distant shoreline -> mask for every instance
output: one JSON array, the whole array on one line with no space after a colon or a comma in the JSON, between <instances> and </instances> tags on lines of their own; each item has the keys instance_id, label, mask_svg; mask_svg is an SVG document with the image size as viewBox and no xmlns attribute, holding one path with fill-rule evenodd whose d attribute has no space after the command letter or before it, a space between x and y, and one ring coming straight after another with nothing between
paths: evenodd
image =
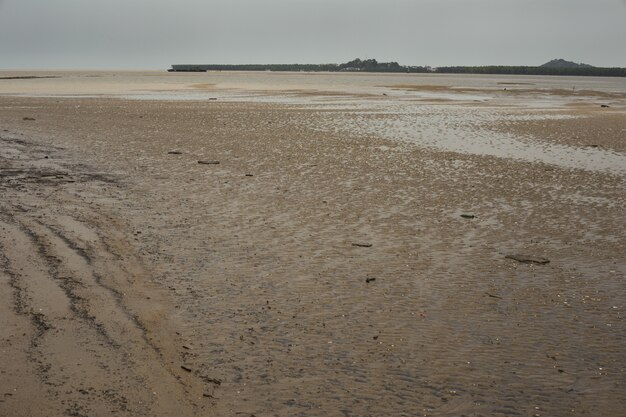
<instances>
[{"instance_id":1,"label":"distant shoreline","mask_svg":"<svg viewBox=\"0 0 626 417\"><path fill-rule=\"evenodd\" d=\"M20 80L39 79L60 78L60 76L2 76L1 75L0 80Z\"/></svg>"},{"instance_id":2,"label":"distant shoreline","mask_svg":"<svg viewBox=\"0 0 626 417\"><path fill-rule=\"evenodd\" d=\"M376 63L375 65L359 67L351 67L346 64L242 64L238 65L224 64L176 64L171 66L168 72L199 72L216 71L287 72L342 72L353 73L357 72L378 73L420 73L443 74L477 74L500 75L535 75L558 76L589 76L612 77L626 77L626 68L579 67L575 68L542 67L538 66L456 66L435 68L418 66L401 66L396 63Z\"/></svg>"}]
</instances>

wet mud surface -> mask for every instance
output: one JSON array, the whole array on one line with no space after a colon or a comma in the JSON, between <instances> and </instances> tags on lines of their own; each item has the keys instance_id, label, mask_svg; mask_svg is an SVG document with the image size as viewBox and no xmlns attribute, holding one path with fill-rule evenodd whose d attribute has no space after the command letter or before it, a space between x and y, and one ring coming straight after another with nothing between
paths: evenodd
<instances>
[{"instance_id":1,"label":"wet mud surface","mask_svg":"<svg viewBox=\"0 0 626 417\"><path fill-rule=\"evenodd\" d=\"M96 354L85 355L86 362L104 354L118 380L116 395L125 397L128 409L137 410L149 384L154 375L135 375L137 364L163 364L162 386L191 408L177 410L178 415L193 415L201 406L221 416L392 416L527 416L619 415L626 406L623 395L626 383L624 308L626 178L623 173L417 146L365 127L351 134L340 126L362 126L364 116L350 112L268 104L204 102L142 102L106 99L46 99L1 97L0 128L10 130L3 137L2 191L28 210L3 207L3 246L3 294L14 306L10 313L32 330L25 337L14 332L2 338L15 363L28 363L27 354L43 360L31 340L65 339L47 327L53 313L67 333L90 332ZM17 255L7 236L18 237L24 253L32 253L51 289L40 298L55 310L44 318L19 305L23 293ZM88 171L43 165L35 169L5 162L17 152L11 138L27 138L40 146L71 150L72 160L106 174L91 177ZM139 304L123 301L128 281L104 279L111 265L140 265L151 299ZM88 277L78 283L60 277L72 276L51 258L60 250L72 252L73 262ZM558 130L573 122L584 143L599 143L596 130L572 116L558 120ZM101 386L93 387L101 399L88 416L123 411ZM519 129L536 129L523 121L510 128L487 121L477 127L516 136ZM86 406L79 394L63 394L58 389L57 410ZM151 338L149 331L160 327L140 318L151 316L141 309L157 308L167 329ZM42 364L58 385L67 378L55 357ZM110 234L123 241L131 257L98 242ZM85 189L77 194L49 193L46 182ZM619 155L623 139L618 135L601 142ZM537 130L530 140L551 144L555 130L542 135ZM74 216L73 226L65 225L52 215ZM34 206L46 208L46 221L37 218L31 199ZM20 398L8 396L0 408L20 403ZM95 269L107 287L96 289ZM44 372L34 366L31 377L36 381ZM159 359L158 349L166 349L168 360ZM476 135L466 123L458 131ZM106 218L90 205L106 207ZM101 316L100 304L114 320ZM152 405L162 413L167 402ZM436 125L423 132L436 135ZM26 198L15 184L29 190ZM18 382L17 370L7 371ZM588 118L602 117L589 110Z\"/></svg>"}]
</instances>

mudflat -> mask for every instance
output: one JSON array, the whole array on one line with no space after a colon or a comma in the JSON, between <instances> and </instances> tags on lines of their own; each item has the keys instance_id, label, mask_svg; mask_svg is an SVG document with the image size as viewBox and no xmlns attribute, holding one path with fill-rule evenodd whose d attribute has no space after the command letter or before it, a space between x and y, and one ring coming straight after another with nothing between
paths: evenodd
<instances>
[{"instance_id":1,"label":"mudflat","mask_svg":"<svg viewBox=\"0 0 626 417\"><path fill-rule=\"evenodd\" d=\"M239 90L234 101L210 79L205 87L213 100L192 97L142 98L103 96L98 88L94 97L33 96L38 82L55 83L58 79L27 79L29 96L16 95L17 85L0 98L0 416L141 416L298 416L619 415L625 408L626 373L624 313L626 261L626 167L626 107L617 93L563 99L548 107L527 96L531 77L519 86L525 91L504 102L462 97L452 103L433 97L394 96L394 88L382 94L361 90L337 104L324 93L290 94L287 100L246 99ZM372 80L372 85L407 85L405 81ZM193 76L180 88L203 83ZM473 80L457 88L474 88Z\"/></svg>"}]
</instances>

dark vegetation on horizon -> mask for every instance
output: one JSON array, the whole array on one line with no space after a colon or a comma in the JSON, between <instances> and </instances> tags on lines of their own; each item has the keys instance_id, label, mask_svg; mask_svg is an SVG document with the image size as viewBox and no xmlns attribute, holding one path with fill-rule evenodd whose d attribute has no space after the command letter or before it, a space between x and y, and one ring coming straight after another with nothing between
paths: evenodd
<instances>
[{"instance_id":1,"label":"dark vegetation on horizon","mask_svg":"<svg viewBox=\"0 0 626 417\"><path fill-rule=\"evenodd\" d=\"M363 60L358 59L342 64L250 64L230 65L226 64L204 65L172 65L171 71L193 72L214 71L291 71L330 72L408 72L423 73L430 72L429 67L422 67L402 66L395 62L379 62L374 59Z\"/></svg>"},{"instance_id":2,"label":"dark vegetation on horizon","mask_svg":"<svg viewBox=\"0 0 626 417\"><path fill-rule=\"evenodd\" d=\"M522 75L546 75L569 76L590 76L613 77L626 77L626 68L578 67L574 68L558 67L552 67L514 66L494 66L464 67L460 66L458 67L440 67L434 72L441 73L454 73L477 74L499 74Z\"/></svg>"},{"instance_id":3,"label":"dark vegetation on horizon","mask_svg":"<svg viewBox=\"0 0 626 417\"><path fill-rule=\"evenodd\" d=\"M455 66L434 68L423 66L404 66L394 62L379 62L374 59L362 60L358 58L349 62L341 64L242 64L238 65L218 64L211 64L173 65L169 72L195 72L218 71L280 71L303 72L368 72L391 73L434 73L489 74L583 76L626 77L626 68L603 68L561 60L553 60L541 66Z\"/></svg>"}]
</instances>

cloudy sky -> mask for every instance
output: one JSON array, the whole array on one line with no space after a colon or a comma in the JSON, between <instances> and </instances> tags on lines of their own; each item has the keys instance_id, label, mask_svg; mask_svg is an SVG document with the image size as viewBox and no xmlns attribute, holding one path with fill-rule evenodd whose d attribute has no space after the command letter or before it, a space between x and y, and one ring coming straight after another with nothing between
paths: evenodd
<instances>
[{"instance_id":1,"label":"cloudy sky","mask_svg":"<svg viewBox=\"0 0 626 417\"><path fill-rule=\"evenodd\" d=\"M313 63L344 62L357 57L399 62L408 65L538 65L556 57L601 66L626 66L626 0L105 0L0 0L0 69L73 68L132 69L160 69L175 63Z\"/></svg>"}]
</instances>

